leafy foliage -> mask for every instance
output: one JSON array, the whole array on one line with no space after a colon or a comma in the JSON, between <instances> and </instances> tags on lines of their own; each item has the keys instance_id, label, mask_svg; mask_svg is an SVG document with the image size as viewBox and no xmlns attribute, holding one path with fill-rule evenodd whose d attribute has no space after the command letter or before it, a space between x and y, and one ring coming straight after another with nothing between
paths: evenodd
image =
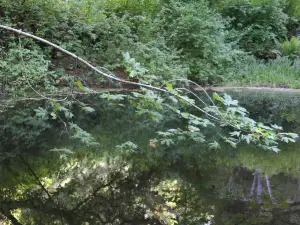
<instances>
[{"instance_id":1,"label":"leafy foliage","mask_svg":"<svg viewBox=\"0 0 300 225\"><path fill-rule=\"evenodd\" d=\"M222 117L226 121L221 121L221 126L229 124L239 130L230 133L231 138L225 138L225 141L234 147L241 141L245 141L247 143L259 143L258 146L266 150L270 150L276 152L280 151L277 146L279 141L290 142L295 142L295 139L298 138L298 135L293 133L285 133L281 132L282 128L276 125L268 126L261 123L258 123L251 119L247 116L248 112L243 108L238 106L238 101L232 99L229 95L225 94L223 98L215 94L217 100L223 103L227 107ZM220 113L219 109L209 109L209 111L215 111L215 113Z\"/></svg>"},{"instance_id":2,"label":"leafy foliage","mask_svg":"<svg viewBox=\"0 0 300 225\"><path fill-rule=\"evenodd\" d=\"M57 84L59 83L55 81L60 77L61 81L65 78L58 73L54 71L49 71L50 61L46 60L43 56L40 51L36 50L20 49L16 46L12 45L10 49L7 53L1 55L0 64L1 75L0 76L3 94L8 93L14 95L24 94L24 92L30 91L32 87L40 90L43 89L49 91L55 91L56 89L53 83Z\"/></svg>"},{"instance_id":3,"label":"leafy foliage","mask_svg":"<svg viewBox=\"0 0 300 225\"><path fill-rule=\"evenodd\" d=\"M286 41L281 44L278 44L279 49L284 55L289 57L292 60L296 59L299 56L300 52L300 39L296 37L293 37L289 40L291 41Z\"/></svg>"},{"instance_id":4,"label":"leafy foliage","mask_svg":"<svg viewBox=\"0 0 300 225\"><path fill-rule=\"evenodd\" d=\"M298 19L300 18L300 7L297 1L295 0L286 0L285 3L286 4L284 9L288 14L289 15Z\"/></svg>"},{"instance_id":5,"label":"leafy foliage","mask_svg":"<svg viewBox=\"0 0 300 225\"><path fill-rule=\"evenodd\" d=\"M239 196L242 188L227 170L233 170L228 164L235 163L232 156L237 156L238 162L247 168L275 174L280 172L261 166L260 159L244 161L253 152L240 154L234 149L240 146L260 147L260 154L279 152L280 143L293 143L299 138L297 134L288 132L279 125L261 123L251 119L248 111L229 95L205 95L206 99L189 89L187 77L203 84L215 84L232 77L236 80L264 70L266 77L275 72L284 74L297 72L297 60L293 66L289 59L283 58L265 64L245 55L242 49L261 58L270 58L275 42L286 38L289 17L281 7L280 1L216 1L220 15L205 1L145 1L111 0L97 1L85 0L15 1L1 0L0 22L47 39L83 57L101 70L125 80L142 82L150 87L122 93L102 93L98 86L100 82L95 73L51 48L30 40L19 40L16 36L1 31L0 78L2 82L1 91L4 98L0 129L1 138L0 146L1 176L5 182L0 182L0 218L26 224L202 224L212 221L223 224L223 220L231 224L239 223L241 219L239 212L235 217L231 217L235 201L256 213L265 206L255 209L255 200ZM211 184L206 175L211 168L218 168L226 174L221 179L214 175L220 189ZM250 212L248 223L254 217ZM223 185L226 179L230 181L228 185ZM296 47L294 38L290 44ZM224 158L225 151L231 155Z\"/></svg>"},{"instance_id":6,"label":"leafy foliage","mask_svg":"<svg viewBox=\"0 0 300 225\"><path fill-rule=\"evenodd\" d=\"M258 4L244 3L239 3L228 5L222 9L222 15L226 16L231 18L231 27L239 32L240 37L239 42L240 47L244 49L245 51L253 53L257 57L263 59L267 59L276 57L271 51L275 49L274 47L276 40L282 40L286 38L287 32L288 15L284 13L276 1L267 1Z\"/></svg>"},{"instance_id":7,"label":"leafy foliage","mask_svg":"<svg viewBox=\"0 0 300 225\"><path fill-rule=\"evenodd\" d=\"M282 57L268 62L258 61L252 58L246 60L244 65L239 65L233 73L232 77L230 80L231 85L246 85L257 86L278 87L300 88L299 77L300 72L299 69L299 63L296 59L294 62L286 57Z\"/></svg>"},{"instance_id":8,"label":"leafy foliage","mask_svg":"<svg viewBox=\"0 0 300 225\"><path fill-rule=\"evenodd\" d=\"M181 56L185 64L188 65L190 71L189 76L192 79L204 83L213 83L222 78L226 72L227 67L234 64L236 58L240 52L232 49L231 45L227 40L227 35L225 29L225 20L221 18L221 16L209 8L205 1L199 1L195 3L184 4L177 1L170 1L169 3L164 5L157 18L156 21L158 31L162 33L166 40L168 45L181 51Z\"/></svg>"}]
</instances>

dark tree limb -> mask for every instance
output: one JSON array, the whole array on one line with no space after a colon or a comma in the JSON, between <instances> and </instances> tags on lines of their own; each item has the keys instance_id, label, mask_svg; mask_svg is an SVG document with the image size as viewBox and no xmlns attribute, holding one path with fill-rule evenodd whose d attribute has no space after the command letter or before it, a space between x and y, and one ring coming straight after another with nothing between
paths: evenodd
<instances>
[{"instance_id":1,"label":"dark tree limb","mask_svg":"<svg viewBox=\"0 0 300 225\"><path fill-rule=\"evenodd\" d=\"M55 205L52 203L40 205L35 204L30 201L26 200L12 200L10 201L1 201L0 204L4 212L9 212L10 210L21 209L27 209L42 213L46 215L53 217L51 218L63 219L69 223L67 224L74 225L73 221L75 221L78 216L71 211L59 208ZM4 215L7 217L6 213ZM19 225L23 225L21 224L16 224Z\"/></svg>"},{"instance_id":2,"label":"dark tree limb","mask_svg":"<svg viewBox=\"0 0 300 225\"><path fill-rule=\"evenodd\" d=\"M36 173L35 173L31 167L24 158L20 155L21 160L26 166L32 175L36 180L39 185L42 189L47 195L50 200L52 200L52 198L49 192L48 191L41 182L39 178Z\"/></svg>"},{"instance_id":3,"label":"dark tree limb","mask_svg":"<svg viewBox=\"0 0 300 225\"><path fill-rule=\"evenodd\" d=\"M11 213L9 210L0 210L3 215L8 219L10 220L13 225L22 225Z\"/></svg>"},{"instance_id":4,"label":"dark tree limb","mask_svg":"<svg viewBox=\"0 0 300 225\"><path fill-rule=\"evenodd\" d=\"M266 174L265 178L268 192L269 196L273 203L274 203L274 198L272 194L272 189L270 183L269 176L267 175Z\"/></svg>"},{"instance_id":5,"label":"dark tree limb","mask_svg":"<svg viewBox=\"0 0 300 225\"><path fill-rule=\"evenodd\" d=\"M96 188L95 188L93 192L84 199L77 204L72 210L74 212L81 208L84 205L92 198L95 197L100 190L113 184L116 180L117 176L115 176L115 177L108 182L109 183L103 184L102 184Z\"/></svg>"},{"instance_id":6,"label":"dark tree limb","mask_svg":"<svg viewBox=\"0 0 300 225\"><path fill-rule=\"evenodd\" d=\"M255 169L253 181L250 193L250 197L254 196L255 189L257 177L257 172Z\"/></svg>"},{"instance_id":7,"label":"dark tree limb","mask_svg":"<svg viewBox=\"0 0 300 225\"><path fill-rule=\"evenodd\" d=\"M260 173L258 170L257 179L257 202L260 204L263 202L261 198L262 193L263 191L262 178Z\"/></svg>"}]
</instances>

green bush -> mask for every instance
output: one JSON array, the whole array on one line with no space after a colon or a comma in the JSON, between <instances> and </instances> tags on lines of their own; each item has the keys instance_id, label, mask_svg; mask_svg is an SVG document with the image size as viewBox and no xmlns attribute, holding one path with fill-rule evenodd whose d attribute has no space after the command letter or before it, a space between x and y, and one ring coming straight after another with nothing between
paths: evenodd
<instances>
[{"instance_id":1,"label":"green bush","mask_svg":"<svg viewBox=\"0 0 300 225\"><path fill-rule=\"evenodd\" d=\"M95 1L90 1L97 5L110 11L125 13L123 12L129 12L133 14L149 13L153 14L151 13L157 12L160 6L160 0L110 0L104 0L99 2Z\"/></svg>"},{"instance_id":2,"label":"green bush","mask_svg":"<svg viewBox=\"0 0 300 225\"><path fill-rule=\"evenodd\" d=\"M280 44L277 44L279 49L282 53L284 56L288 56L291 60L293 60L300 56L300 39L296 37L293 37L289 40L291 41L286 41Z\"/></svg>"},{"instance_id":3,"label":"green bush","mask_svg":"<svg viewBox=\"0 0 300 225\"><path fill-rule=\"evenodd\" d=\"M34 88L39 91L51 91L55 90L54 84L56 80L62 79L62 76L58 75L58 73L49 70L50 62L44 58L42 52L36 49L31 50L27 49L21 49L17 46L12 46L6 53L1 55L0 60L0 76L2 92L3 92L15 95L23 94L26 92L32 92Z\"/></svg>"},{"instance_id":4,"label":"green bush","mask_svg":"<svg viewBox=\"0 0 300 225\"><path fill-rule=\"evenodd\" d=\"M70 20L72 16L76 17L78 15L71 14L70 9L66 1L58 0L51 0L47 1L39 0L28 0L24 1L18 0L14 1L4 0L0 0L2 14L0 18L1 23L4 23L23 30L28 31L32 33L42 37L47 37L51 41L58 41L63 42L66 38L70 38L70 35L66 35L66 31L70 29Z\"/></svg>"},{"instance_id":5,"label":"green bush","mask_svg":"<svg viewBox=\"0 0 300 225\"><path fill-rule=\"evenodd\" d=\"M289 16L294 17L298 19L300 19L300 5L298 0L285 0L285 6L284 10Z\"/></svg>"},{"instance_id":6,"label":"green bush","mask_svg":"<svg viewBox=\"0 0 300 225\"><path fill-rule=\"evenodd\" d=\"M214 1L202 0L198 1L156 0L141 1L123 0L106 0L102 1L80 0L71 0L67 1L59 0L37 0L15 1L1 0L0 22L34 34L57 44L83 57L95 65L105 67L117 73L124 68L123 61L123 53L127 52L148 71L142 80L155 84L171 79L187 77L203 85L214 84L229 80L231 76L235 76L236 68L241 66L245 55L244 50L253 54L259 58L269 59L275 57L276 42L286 40L287 28L292 20L285 12L295 4L292 0L285 3L281 0L238 0ZM47 68L53 58L60 60L65 57L43 44L27 40L23 44L26 51L38 51L41 58L47 61L45 68ZM10 60L6 54L11 47L11 43L18 44L16 36L7 33L1 32L0 44L3 49L2 61ZM220 13L215 11L209 4L216 6Z\"/></svg>"},{"instance_id":7,"label":"green bush","mask_svg":"<svg viewBox=\"0 0 300 225\"><path fill-rule=\"evenodd\" d=\"M212 84L226 78L226 69L235 63L235 58L240 52L232 49L231 44L227 42L227 37L228 33L225 30L225 26L226 22L222 19L220 15L210 9L205 1L201 1L184 4L176 1L170 1L163 6L162 9L156 18L157 33L165 38L167 45L180 51L183 63L189 67L190 71L189 78L194 80L203 84Z\"/></svg>"},{"instance_id":8,"label":"green bush","mask_svg":"<svg viewBox=\"0 0 300 225\"><path fill-rule=\"evenodd\" d=\"M189 72L189 70L187 66L181 62L178 52L174 49L166 47L164 40L162 38L145 44L141 43L137 43L131 54L136 57L137 61L142 62L143 66L148 69L148 71L144 78L148 82L158 85L167 80L178 79L186 79Z\"/></svg>"},{"instance_id":9,"label":"green bush","mask_svg":"<svg viewBox=\"0 0 300 225\"><path fill-rule=\"evenodd\" d=\"M77 1L77 0L65 2L60 0L42 1L43 0L35 1L29 0L25 2L21 1L10 2L2 0L4 5L3 10L5 17L2 18L2 23L14 26L58 44L62 47L83 57L95 65L105 67L117 73L123 66L123 53L128 52L148 69L148 74L143 78L148 82L161 83L163 79L185 78L188 70L178 56L178 51L172 48L166 46L164 38L154 33L154 25L151 16L135 15L121 7L126 1L105 1L98 3L91 1ZM56 59L61 62L65 56L59 54L51 48L42 45L33 41L26 41L25 49L35 49L39 46L41 57L49 60ZM146 4L158 4L158 1L143 1L138 3L135 1L127 1L132 11L136 7L143 7L147 8ZM2 46L9 50L8 42L18 44L18 39L5 34L4 38L2 38ZM24 18L19 17L24 14ZM122 13L118 12L122 9Z\"/></svg>"},{"instance_id":10,"label":"green bush","mask_svg":"<svg viewBox=\"0 0 300 225\"><path fill-rule=\"evenodd\" d=\"M272 53L275 48L275 44L276 40L284 40L287 35L287 29L286 27L289 21L288 15L284 13L278 1L252 1L252 3L237 3L232 5L228 5L222 9L222 15L231 19L231 28L235 29L240 33L240 37L239 44L242 49L253 54L257 57L262 59L266 59L275 58L276 54Z\"/></svg>"}]
</instances>

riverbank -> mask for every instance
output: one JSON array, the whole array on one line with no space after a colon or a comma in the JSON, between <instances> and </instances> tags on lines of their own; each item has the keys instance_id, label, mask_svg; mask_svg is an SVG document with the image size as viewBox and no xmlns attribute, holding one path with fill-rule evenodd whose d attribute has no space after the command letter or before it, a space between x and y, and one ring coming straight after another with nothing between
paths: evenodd
<instances>
[{"instance_id":1,"label":"riverbank","mask_svg":"<svg viewBox=\"0 0 300 225\"><path fill-rule=\"evenodd\" d=\"M211 92L246 92L244 91L251 92L276 92L281 93L300 93L300 89L284 88L280 88L264 87L246 86L222 86L218 87L204 87L203 89L198 87L193 88L194 91L203 91L203 90Z\"/></svg>"},{"instance_id":2,"label":"riverbank","mask_svg":"<svg viewBox=\"0 0 300 225\"><path fill-rule=\"evenodd\" d=\"M262 61L250 61L245 63L236 69L237 70L227 75L225 80L218 85L222 86L248 86L278 88L287 88L300 89L300 64L299 60L292 61L287 58L278 58L278 59L266 62Z\"/></svg>"}]
</instances>

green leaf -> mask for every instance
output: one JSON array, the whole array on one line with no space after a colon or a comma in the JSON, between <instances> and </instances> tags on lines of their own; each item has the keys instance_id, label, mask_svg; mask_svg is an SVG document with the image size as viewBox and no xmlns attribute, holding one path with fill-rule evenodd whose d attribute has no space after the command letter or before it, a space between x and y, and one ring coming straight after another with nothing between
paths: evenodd
<instances>
[{"instance_id":1,"label":"green leaf","mask_svg":"<svg viewBox=\"0 0 300 225\"><path fill-rule=\"evenodd\" d=\"M127 52L123 53L122 53L125 61L129 61L130 57L130 54Z\"/></svg>"},{"instance_id":2,"label":"green leaf","mask_svg":"<svg viewBox=\"0 0 300 225\"><path fill-rule=\"evenodd\" d=\"M64 114L67 119L70 119L74 117L74 114L72 113L68 110L67 110L63 112L65 113Z\"/></svg>"},{"instance_id":3,"label":"green leaf","mask_svg":"<svg viewBox=\"0 0 300 225\"><path fill-rule=\"evenodd\" d=\"M208 146L208 149L211 150L221 149L220 144L215 141L213 142L208 144L209 148Z\"/></svg>"},{"instance_id":4,"label":"green leaf","mask_svg":"<svg viewBox=\"0 0 300 225\"><path fill-rule=\"evenodd\" d=\"M241 133L240 131L235 131L230 133L231 136L235 136L239 137Z\"/></svg>"},{"instance_id":5,"label":"green leaf","mask_svg":"<svg viewBox=\"0 0 300 225\"><path fill-rule=\"evenodd\" d=\"M230 95L229 95L225 93L224 96L224 100L223 98L224 102L223 100L224 105L229 106L233 105L231 106L237 106L238 105L238 101L237 100L233 100Z\"/></svg>"},{"instance_id":6,"label":"green leaf","mask_svg":"<svg viewBox=\"0 0 300 225\"><path fill-rule=\"evenodd\" d=\"M282 136L281 141L288 143L291 142L295 142L295 140L291 138L287 137L283 137Z\"/></svg>"},{"instance_id":7,"label":"green leaf","mask_svg":"<svg viewBox=\"0 0 300 225\"><path fill-rule=\"evenodd\" d=\"M83 110L86 112L91 113L95 112L95 109L91 107L87 106L82 108L84 109Z\"/></svg>"},{"instance_id":8,"label":"green leaf","mask_svg":"<svg viewBox=\"0 0 300 225\"><path fill-rule=\"evenodd\" d=\"M60 111L63 111L66 118L69 119L73 118L74 116L72 112L68 109L64 107L60 107Z\"/></svg>"},{"instance_id":9,"label":"green leaf","mask_svg":"<svg viewBox=\"0 0 300 225\"><path fill-rule=\"evenodd\" d=\"M170 90L168 91L173 91L173 85L170 83L166 83L166 89Z\"/></svg>"},{"instance_id":10,"label":"green leaf","mask_svg":"<svg viewBox=\"0 0 300 225\"><path fill-rule=\"evenodd\" d=\"M220 102L223 102L223 98L218 95L217 93L213 93L213 99L214 99Z\"/></svg>"},{"instance_id":11,"label":"green leaf","mask_svg":"<svg viewBox=\"0 0 300 225\"><path fill-rule=\"evenodd\" d=\"M57 114L55 112L51 112L50 114L53 120L54 118L54 120L57 119Z\"/></svg>"},{"instance_id":12,"label":"green leaf","mask_svg":"<svg viewBox=\"0 0 300 225\"><path fill-rule=\"evenodd\" d=\"M36 116L39 117L41 117L43 119L48 119L48 114L47 110L44 109L40 107L38 109L34 109L35 113L36 111Z\"/></svg>"},{"instance_id":13,"label":"green leaf","mask_svg":"<svg viewBox=\"0 0 300 225\"><path fill-rule=\"evenodd\" d=\"M170 96L169 99L171 99L174 103L178 103L178 101L174 96Z\"/></svg>"},{"instance_id":14,"label":"green leaf","mask_svg":"<svg viewBox=\"0 0 300 225\"><path fill-rule=\"evenodd\" d=\"M54 106L54 111L60 111L61 107L62 106L58 103L54 101L51 101L53 108Z\"/></svg>"},{"instance_id":15,"label":"green leaf","mask_svg":"<svg viewBox=\"0 0 300 225\"><path fill-rule=\"evenodd\" d=\"M79 80L75 82L75 84L80 90L85 91L85 88L80 80Z\"/></svg>"},{"instance_id":16,"label":"green leaf","mask_svg":"<svg viewBox=\"0 0 300 225\"><path fill-rule=\"evenodd\" d=\"M199 128L191 125L188 126L189 131L194 132L198 132L201 130Z\"/></svg>"},{"instance_id":17,"label":"green leaf","mask_svg":"<svg viewBox=\"0 0 300 225\"><path fill-rule=\"evenodd\" d=\"M171 144L175 144L174 143L172 139L163 139L162 141L161 139L161 144L164 145L168 146L168 148Z\"/></svg>"},{"instance_id":18,"label":"green leaf","mask_svg":"<svg viewBox=\"0 0 300 225\"><path fill-rule=\"evenodd\" d=\"M73 123L69 123L70 129L72 133L72 136L70 136L74 139L76 139L85 144L88 146L95 145L99 145L99 144L91 134L81 129L78 125Z\"/></svg>"},{"instance_id":19,"label":"green leaf","mask_svg":"<svg viewBox=\"0 0 300 225\"><path fill-rule=\"evenodd\" d=\"M184 113L181 113L182 117L186 119L189 119L190 118L190 114L186 112L182 112Z\"/></svg>"},{"instance_id":20,"label":"green leaf","mask_svg":"<svg viewBox=\"0 0 300 225\"><path fill-rule=\"evenodd\" d=\"M250 134L246 135L242 135L242 140L245 140L247 144L250 144L251 140L252 142L253 136Z\"/></svg>"},{"instance_id":21,"label":"green leaf","mask_svg":"<svg viewBox=\"0 0 300 225\"><path fill-rule=\"evenodd\" d=\"M271 127L277 130L282 130L283 128L282 127L275 124L273 125L271 125Z\"/></svg>"},{"instance_id":22,"label":"green leaf","mask_svg":"<svg viewBox=\"0 0 300 225\"><path fill-rule=\"evenodd\" d=\"M138 148L138 146L132 142L130 141L128 141L126 142L121 145L118 145L115 147L119 150L126 152L136 152L136 151Z\"/></svg>"}]
</instances>

